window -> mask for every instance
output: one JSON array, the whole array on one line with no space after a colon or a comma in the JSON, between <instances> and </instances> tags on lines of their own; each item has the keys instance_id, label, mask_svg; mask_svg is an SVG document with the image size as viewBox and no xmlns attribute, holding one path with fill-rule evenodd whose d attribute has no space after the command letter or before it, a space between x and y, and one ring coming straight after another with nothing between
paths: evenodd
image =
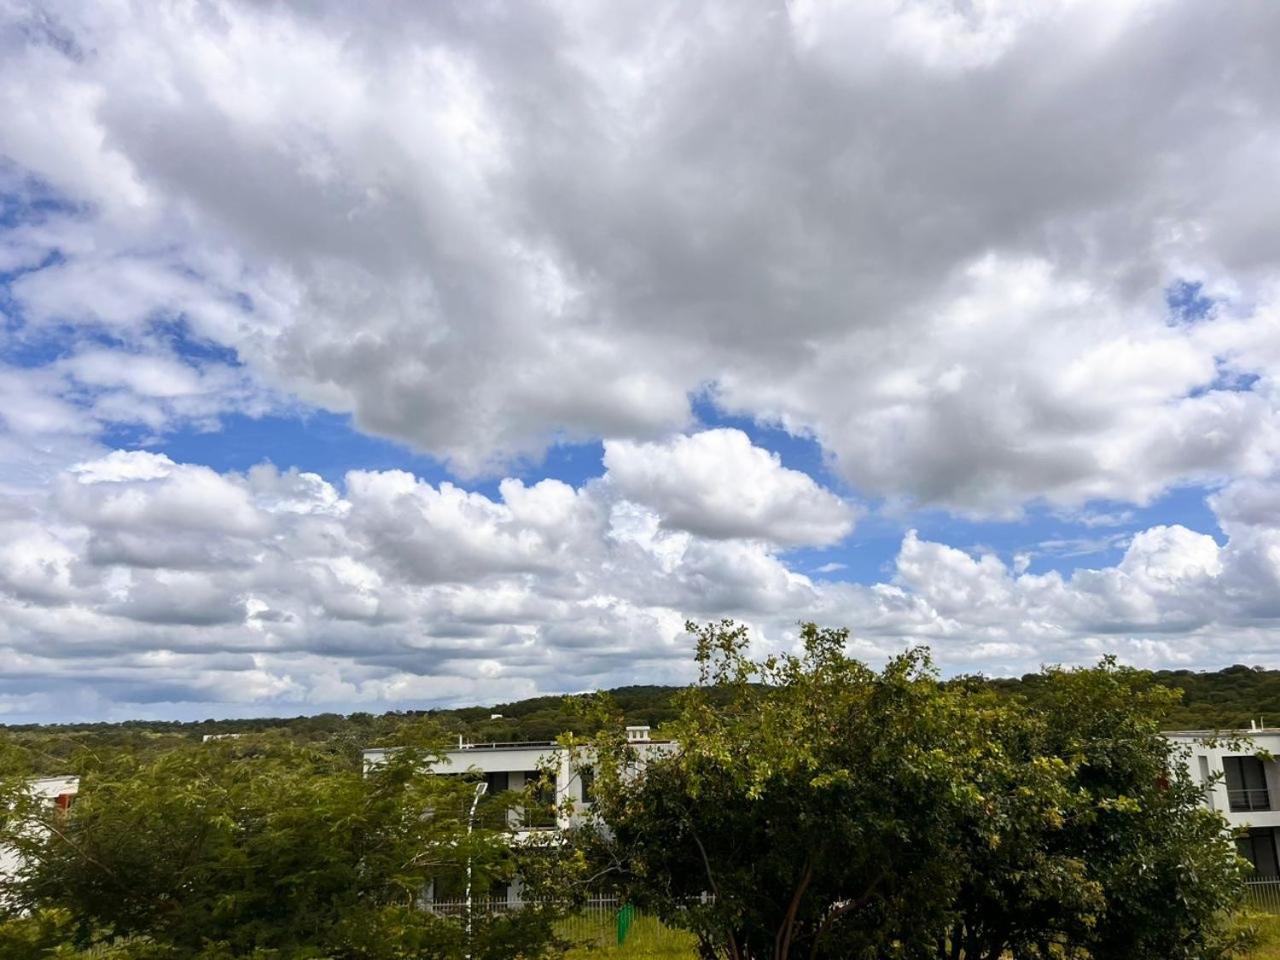
<instances>
[{"instance_id":1,"label":"window","mask_svg":"<svg viewBox=\"0 0 1280 960\"><path fill-rule=\"evenodd\" d=\"M432 880L432 899L437 902L461 900L465 897L465 871L461 869L449 869L439 872Z\"/></svg>"},{"instance_id":2,"label":"window","mask_svg":"<svg viewBox=\"0 0 1280 960\"><path fill-rule=\"evenodd\" d=\"M1205 801L1210 810L1215 810L1215 805L1214 796L1212 788L1210 771L1208 759L1207 755L1198 755L1197 757L1199 772L1199 781L1202 786Z\"/></svg>"},{"instance_id":3,"label":"window","mask_svg":"<svg viewBox=\"0 0 1280 960\"><path fill-rule=\"evenodd\" d=\"M578 768L578 774L581 784L581 795L583 803L593 803L595 799L594 791L595 775L594 767L587 765Z\"/></svg>"},{"instance_id":4,"label":"window","mask_svg":"<svg viewBox=\"0 0 1280 960\"><path fill-rule=\"evenodd\" d=\"M524 772L525 783L529 794L530 806L524 810L524 823L527 828L554 827L556 822L555 809L555 781L553 777L546 776L542 770Z\"/></svg>"},{"instance_id":5,"label":"window","mask_svg":"<svg viewBox=\"0 0 1280 960\"><path fill-rule=\"evenodd\" d=\"M502 829L509 825L509 809L511 804L509 774L504 771L485 773L482 777L487 789L477 803L476 823L491 829Z\"/></svg>"},{"instance_id":6,"label":"window","mask_svg":"<svg viewBox=\"0 0 1280 960\"><path fill-rule=\"evenodd\" d=\"M510 776L508 772L503 771L501 772L490 772L485 774L484 778L487 785L487 791L488 795L492 796L508 790Z\"/></svg>"},{"instance_id":7,"label":"window","mask_svg":"<svg viewBox=\"0 0 1280 960\"><path fill-rule=\"evenodd\" d=\"M1280 875L1280 859L1277 855L1276 832L1274 828L1250 830L1247 835L1237 838L1236 843L1238 853L1253 865L1255 878L1274 878Z\"/></svg>"},{"instance_id":8,"label":"window","mask_svg":"<svg viewBox=\"0 0 1280 960\"><path fill-rule=\"evenodd\" d=\"M1223 759L1224 769L1230 811L1236 812L1271 810L1264 768L1261 760L1253 756L1230 756Z\"/></svg>"}]
</instances>

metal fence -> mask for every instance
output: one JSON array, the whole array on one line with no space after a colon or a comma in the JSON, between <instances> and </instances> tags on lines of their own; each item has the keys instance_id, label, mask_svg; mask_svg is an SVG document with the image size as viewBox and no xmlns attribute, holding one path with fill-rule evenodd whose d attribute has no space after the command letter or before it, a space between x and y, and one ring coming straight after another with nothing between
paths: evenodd
<instances>
[{"instance_id":1,"label":"metal fence","mask_svg":"<svg viewBox=\"0 0 1280 960\"><path fill-rule=\"evenodd\" d=\"M1246 883L1246 894L1247 902L1251 908L1263 912L1280 914L1280 877L1262 880L1253 880Z\"/></svg>"}]
</instances>

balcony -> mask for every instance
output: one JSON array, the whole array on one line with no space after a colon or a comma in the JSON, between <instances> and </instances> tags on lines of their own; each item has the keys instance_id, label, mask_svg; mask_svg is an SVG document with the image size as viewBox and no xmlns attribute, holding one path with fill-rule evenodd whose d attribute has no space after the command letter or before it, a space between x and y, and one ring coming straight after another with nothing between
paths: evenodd
<instances>
[{"instance_id":1,"label":"balcony","mask_svg":"<svg viewBox=\"0 0 1280 960\"><path fill-rule=\"evenodd\" d=\"M1267 788L1247 788L1227 789L1229 810L1235 812L1270 811L1271 805Z\"/></svg>"},{"instance_id":2,"label":"balcony","mask_svg":"<svg viewBox=\"0 0 1280 960\"><path fill-rule=\"evenodd\" d=\"M1256 756L1224 756L1223 765L1230 812L1244 812L1267 811L1272 809L1269 793L1266 769L1261 758Z\"/></svg>"}]
</instances>

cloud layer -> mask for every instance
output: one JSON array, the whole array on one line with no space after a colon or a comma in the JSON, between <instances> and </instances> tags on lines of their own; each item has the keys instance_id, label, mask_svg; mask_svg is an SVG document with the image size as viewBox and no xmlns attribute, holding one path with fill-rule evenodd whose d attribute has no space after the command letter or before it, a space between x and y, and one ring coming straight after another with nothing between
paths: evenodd
<instances>
[{"instance_id":1,"label":"cloud layer","mask_svg":"<svg viewBox=\"0 0 1280 960\"><path fill-rule=\"evenodd\" d=\"M1180 526L1155 526L1133 537L1119 565L1070 574L1018 572L992 554L976 555L907 533L887 581L867 586L818 580L790 571L779 549L812 522L810 503L796 498L780 465L742 480L743 495L777 526L777 537L748 521L736 534L719 525L710 535L681 529L682 501L668 509L632 499L612 469L577 489L559 481L503 481L496 500L446 483L434 486L401 471L350 472L344 495L316 475L261 466L244 475L222 474L146 452L116 453L66 470L43 499L0 523L0 643L9 653L0 700L11 711L31 711L30 692L92 714L118 702L143 710L165 703L294 709L436 699L496 698L645 678L678 682L689 672L682 617L745 616L768 645L790 644L799 617L857 625L854 650L875 659L913 642L931 643L949 668L1003 673L1034 668L1048 652L1073 662L1116 650L1135 662L1195 664L1229 649L1245 661L1274 656L1270 633L1280 612L1280 528L1249 521L1254 503L1278 496L1279 482L1226 488L1215 501L1230 538L1225 545ZM687 471L708 467L692 451L717 451L726 435L703 433L659 451L655 464L682 448ZM758 464L772 462L759 448L746 447Z\"/></svg>"},{"instance_id":2,"label":"cloud layer","mask_svg":"<svg viewBox=\"0 0 1280 960\"><path fill-rule=\"evenodd\" d=\"M32 691L66 685L105 702L334 702L486 696L679 673L670 659L684 615L744 615L780 644L800 616L851 624L870 656L919 638L942 643L949 665L1005 670L1117 648L1149 663L1274 658L1280 435L1280 59L1280 6L1138 2L669 2L389 5L0 1L0 604L5 696L30 711ZM933 511L981 522L1053 511L1087 528L1188 486L1210 493L1219 531L1163 522L1112 536L1127 552L1114 565L1033 575L1025 562L907 535L882 583L853 584L806 577L803 552L848 544L859 517ZM238 475L154 454L175 431L220 431L231 416L329 410L446 464L453 483L393 470L355 470L330 482L279 463ZM805 474L735 429L704 429L707 411L816 443L828 477ZM572 483L535 474L547 451L603 440L600 475Z\"/></svg>"},{"instance_id":3,"label":"cloud layer","mask_svg":"<svg viewBox=\"0 0 1280 960\"><path fill-rule=\"evenodd\" d=\"M1263 3L1221 12L1177 3L841 4L816 0L771 8L737 4L527 5L518 11L470 4L388 7L375 17L338 3L299 9L234 3L12 5L2 37L0 149L13 163L9 176L40 216L7 235L4 259L24 272L11 286L29 333L59 323L93 324L145 352L159 322L180 316L192 335L234 350L262 384L356 417L361 426L444 457L463 473L496 468L567 438L652 438L690 423L689 394L707 388L724 407L817 436L845 478L864 492L999 514L1032 500L1148 499L1170 484L1261 471L1275 456L1277 191L1258 188L1275 177L1280 12ZM226 369L182 370L154 351L125 373L85 351L56 369L114 405L109 415L150 424L217 411L195 401ZM1165 294L1177 284L1202 284L1172 320ZM38 194L51 189L68 202L46 210Z\"/></svg>"}]
</instances>

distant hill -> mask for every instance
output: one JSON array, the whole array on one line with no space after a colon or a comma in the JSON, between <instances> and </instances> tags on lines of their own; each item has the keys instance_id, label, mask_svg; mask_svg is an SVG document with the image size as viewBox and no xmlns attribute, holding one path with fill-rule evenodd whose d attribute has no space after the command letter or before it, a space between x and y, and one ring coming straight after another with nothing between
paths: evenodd
<instances>
[{"instance_id":1,"label":"distant hill","mask_svg":"<svg viewBox=\"0 0 1280 960\"><path fill-rule=\"evenodd\" d=\"M1234 664L1216 672L1195 672L1187 670L1153 671L1150 676L1156 683L1183 691L1181 703L1171 711L1165 722L1168 729L1210 729L1247 728L1253 720L1280 727L1280 671ZM1018 679L995 679L988 681L999 691L1025 696L1033 700L1043 681L1039 674L1030 674Z\"/></svg>"},{"instance_id":2,"label":"distant hill","mask_svg":"<svg viewBox=\"0 0 1280 960\"><path fill-rule=\"evenodd\" d=\"M77 753L118 749L145 756L212 734L245 733L276 730L300 741L332 743L335 749L355 750L394 733L406 723L428 719L450 740L460 735L471 742L549 740L582 724L563 696L545 696L509 703L449 709L347 715L329 714L283 718L208 720L191 722L135 721L108 723L0 726L0 748L7 741L40 772L57 772L68 769ZM1184 691L1182 702L1166 718L1169 729L1248 727L1251 719L1280 727L1280 671L1237 665L1213 672L1159 671L1150 674L1155 682ZM656 686L627 686L608 691L629 722L659 727L674 717L673 698L680 688ZM1035 699L1043 681L1038 674L983 680L1001 694ZM0 763L8 756L0 749Z\"/></svg>"}]
</instances>

